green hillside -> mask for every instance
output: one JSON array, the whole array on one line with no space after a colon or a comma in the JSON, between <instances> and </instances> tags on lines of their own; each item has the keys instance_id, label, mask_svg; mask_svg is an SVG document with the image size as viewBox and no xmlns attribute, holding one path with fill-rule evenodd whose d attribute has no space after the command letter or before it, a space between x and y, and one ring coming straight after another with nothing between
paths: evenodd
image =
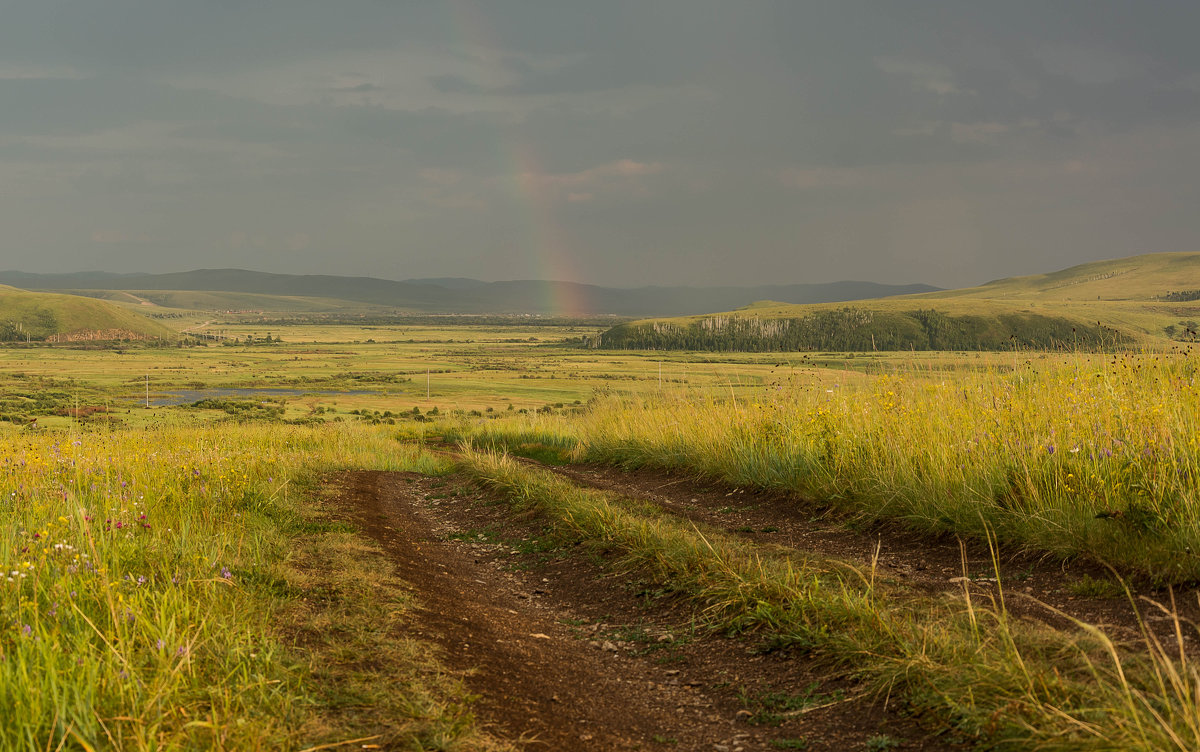
<instances>
[{"instance_id":1,"label":"green hillside","mask_svg":"<svg viewBox=\"0 0 1200 752\"><path fill-rule=\"evenodd\" d=\"M760 302L736 311L698 316L640 320L614 327L593 342L596 347L622 349L677 349L767 351L822 350L857 351L884 350L950 350L1075 347L1097 349L1136 345L1156 347L1178 340L1194 341L1200 320L1200 253L1145 255L1081 265L1049 274L1002 279L978 287L835 304L794 305Z\"/></svg>"},{"instance_id":2,"label":"green hillside","mask_svg":"<svg viewBox=\"0 0 1200 752\"><path fill-rule=\"evenodd\" d=\"M913 296L928 298L967 297L994 299L1020 299L1049 301L1159 301L1169 298L1172 293L1193 293L1200 299L1200 253L1157 253L1089 263L1046 274L1000 279L978 287L943 291Z\"/></svg>"},{"instance_id":3,"label":"green hillside","mask_svg":"<svg viewBox=\"0 0 1200 752\"><path fill-rule=\"evenodd\" d=\"M160 338L173 340L177 336L172 330L133 311L101 300L70 295L30 292L0 285L0 341L92 341Z\"/></svg>"}]
</instances>

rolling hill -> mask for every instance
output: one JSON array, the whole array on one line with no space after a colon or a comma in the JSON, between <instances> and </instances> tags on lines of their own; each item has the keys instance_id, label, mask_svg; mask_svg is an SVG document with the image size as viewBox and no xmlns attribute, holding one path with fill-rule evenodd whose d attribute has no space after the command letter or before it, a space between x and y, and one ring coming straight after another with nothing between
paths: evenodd
<instances>
[{"instance_id":1,"label":"rolling hill","mask_svg":"<svg viewBox=\"0 0 1200 752\"><path fill-rule=\"evenodd\" d=\"M178 337L172 330L131 310L100 300L70 295L32 292L0 285L0 341L85 341L162 339L173 341Z\"/></svg>"},{"instance_id":2,"label":"rolling hill","mask_svg":"<svg viewBox=\"0 0 1200 752\"><path fill-rule=\"evenodd\" d=\"M1008 278L992 281L978 287L939 291L923 296L933 298L968 297L1001 300L1078 301L1160 301L1175 293L1195 292L1200 299L1200 253L1157 253L1089 263L1046 274Z\"/></svg>"},{"instance_id":3,"label":"rolling hill","mask_svg":"<svg viewBox=\"0 0 1200 752\"><path fill-rule=\"evenodd\" d=\"M1086 264L1047 274L1001 279L976 287L838 304L802 305L762 302L741 309L698 316L648 319L617 325L591 343L602 348L781 351L788 350L946 350L1074 347L1103 348L1137 345L1159 346L1173 339L1194 341L1200 319L1200 253L1148 254Z\"/></svg>"},{"instance_id":4,"label":"rolling hill","mask_svg":"<svg viewBox=\"0 0 1200 752\"><path fill-rule=\"evenodd\" d=\"M820 284L802 284L749 287L669 287L613 288L574 283L531 280L488 282L458 278L396 281L367 277L345 277L329 275L288 275L232 269L214 269L165 274L116 274L97 272L43 275L0 271L0 283L33 290L86 291L125 291L151 301L155 292L197 292L262 296L252 305L208 307L216 301L196 300L197 306L208 310L252 308L281 311L335 310L348 307L381 306L412 312L474 314L493 313L646 316L676 316L742 306L766 298L792 303L834 302L937 290L929 285L894 285L848 281ZM164 304L179 307L179 299Z\"/></svg>"},{"instance_id":5,"label":"rolling hill","mask_svg":"<svg viewBox=\"0 0 1200 752\"><path fill-rule=\"evenodd\" d=\"M391 312L390 308L373 304L325 298L231 292L178 290L124 290L68 289L59 292L111 301L122 305L148 309L159 308L180 311L229 312L285 312L294 314L340 312L338 313Z\"/></svg>"}]
</instances>

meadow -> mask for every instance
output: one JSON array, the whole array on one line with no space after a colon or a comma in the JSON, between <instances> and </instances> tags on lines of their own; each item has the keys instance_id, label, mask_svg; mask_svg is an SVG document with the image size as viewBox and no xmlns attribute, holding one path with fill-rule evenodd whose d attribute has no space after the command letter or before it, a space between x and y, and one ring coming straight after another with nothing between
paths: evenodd
<instances>
[{"instance_id":1,"label":"meadow","mask_svg":"<svg viewBox=\"0 0 1200 752\"><path fill-rule=\"evenodd\" d=\"M691 471L739 486L780 489L832 505L861 519L896 518L917 530L982 538L994 534L1002 541L1064 557L1086 555L1162 582L1185 583L1200 579L1200 468L1200 397L1195 353L1178 350L1165 353L1137 353L1028 360L1014 367L948 372L911 364L862 378L818 379L806 373L783 373L763 388L748 394L670 390L651 395L613 395L579 416L529 415L516 422L464 425L462 434L503 448L538 444L559 448L574 460Z\"/></svg>"},{"instance_id":2,"label":"meadow","mask_svg":"<svg viewBox=\"0 0 1200 752\"><path fill-rule=\"evenodd\" d=\"M877 587L847 567L804 569L638 508L618 514L619 501L564 487L509 462L505 453L568 462L676 470L742 487L782 490L855 521L895 520L916 536L947 534L1066 559L1090 557L1129 577L1184 587L1200 578L1198 359L1191 349L1115 353L714 354L594 351L575 345L585 326L293 326L267 330L255 322L230 320L220 327L239 344L168 348L78 349L16 346L3 350L0 493L6 498L0 545L0 703L21 711L0 717L0 748L302 748L375 730L324 692L323 666L354 662L347 649L394 653L390 670L412 679L385 697L370 674L357 676L357 703L389 708L391 742L414 749L499 749L505 745L474 726L465 693L417 640L400 648L377 625L410 608L402 584L388 581L368 544L321 507L319 480L349 467L465 474L526 506L534 505L582 537L606 539L704 604L718 628L780 633L951 719L976 740L1035 740L1049 748L1188 748L1200 740L1195 671L1183 650L1118 646L1093 627L1060 633L1026 627L998 605L921 601ZM163 407L152 402L177 390L288 389ZM310 608L313 593L337 603L338 622ZM391 594L381 602L352 596L366 581ZM457 466L446 458L445 442L462 442Z\"/></svg>"},{"instance_id":3,"label":"meadow","mask_svg":"<svg viewBox=\"0 0 1200 752\"><path fill-rule=\"evenodd\" d=\"M310 498L315 474L349 466L440 472L439 464L416 449L400 447L377 431L245 425L231 431L200 426L129 431L46 431L0 438L4 458L0 484L5 500L0 547L0 691L6 712L0 715L0 748L271 749L295 746L298 738L320 739L341 730L328 702L321 702L318 676L323 651L378 648L353 639L365 622L387 626L386 610L405 607L399 589L374 605L349 597L340 625L316 624L298 608L316 588L333 600L348 578L362 578L359 590L382 586L380 573L357 572L346 560L370 563L370 554L342 528L322 518ZM473 733L453 683L429 678L410 690L403 711L377 717L390 737L434 740L440 746ZM416 649L407 663L437 672L429 656ZM321 573L311 560L340 563L345 571ZM294 646L310 630L304 652Z\"/></svg>"},{"instance_id":4,"label":"meadow","mask_svg":"<svg viewBox=\"0 0 1200 752\"><path fill-rule=\"evenodd\" d=\"M469 411L498 413L558 409L588 401L599 389L639 392L686 384L696 388L751 389L766 383L780 364L805 368L812 356L736 355L713 359L699 354L604 353L563 344L599 331L599 327L561 326L355 326L309 325L269 328L259 324L234 322L213 326L236 343L174 348L122 347L87 349L37 346L7 348L0 380L6 400L0 412L58 427L74 425L68 412L78 407L103 408L112 421L131 426L175 420L175 413L154 409L154 402L179 390L278 388L292 393L282 402L285 418L359 419L352 411L388 412ZM823 364L857 363L833 354Z\"/></svg>"}]
</instances>

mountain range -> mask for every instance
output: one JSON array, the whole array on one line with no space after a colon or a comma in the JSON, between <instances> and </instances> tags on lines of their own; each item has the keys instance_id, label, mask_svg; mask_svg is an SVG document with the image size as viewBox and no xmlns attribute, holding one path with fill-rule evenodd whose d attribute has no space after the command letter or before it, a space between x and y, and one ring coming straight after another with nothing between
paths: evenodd
<instances>
[{"instance_id":1,"label":"mountain range","mask_svg":"<svg viewBox=\"0 0 1200 752\"><path fill-rule=\"evenodd\" d=\"M786 303L829 303L937 291L937 287L921 284L898 285L856 281L739 287L730 286L706 287L656 286L617 288L576 283L529 280L487 282L464 278L392 280L369 277L279 274L237 269L203 269L165 274L86 272L50 274L36 274L13 271L0 272L0 283L28 290L81 291L108 290L133 291L200 291L314 298L379 306L414 312L473 314L549 314L642 316L678 316L733 309L766 299Z\"/></svg>"}]
</instances>

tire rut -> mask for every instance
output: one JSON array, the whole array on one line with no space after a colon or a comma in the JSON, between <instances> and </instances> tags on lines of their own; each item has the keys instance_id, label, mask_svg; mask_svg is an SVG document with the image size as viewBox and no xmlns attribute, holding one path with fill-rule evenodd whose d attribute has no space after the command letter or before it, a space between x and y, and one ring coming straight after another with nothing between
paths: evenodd
<instances>
[{"instance_id":1,"label":"tire rut","mask_svg":"<svg viewBox=\"0 0 1200 752\"><path fill-rule=\"evenodd\" d=\"M420 604L408 626L411 636L438 644L443 664L461 675L469 690L479 698L474 709L491 729L538 750L711 750L722 752L799 748L823 750L862 748L871 737L885 738L905 749L961 749L900 712L904 709L871 694L802 655L783 650L758 652L755 640L731 639L696 626L698 617L689 604L631 573L618 574L604 561L605 552L543 545L546 522L530 515L515 516L467 480L378 471L354 471L330 479L338 509L382 546Z\"/></svg>"},{"instance_id":2,"label":"tire rut","mask_svg":"<svg viewBox=\"0 0 1200 752\"><path fill-rule=\"evenodd\" d=\"M673 514L738 535L756 543L844 562L865 570L874 567L882 581L925 594L960 596L967 585L974 596L1000 596L998 581L1004 585L1005 606L1010 613L1063 629L1074 629L1073 619L1104 627L1115 638L1132 643L1143 643L1142 624L1148 625L1165 645L1177 644L1174 621L1155 604L1169 603L1172 595L1167 589L1131 585L1136 610L1123 591L1104 598L1075 594L1089 582L1112 582L1112 573L1103 566L1084 560L1061 561L1024 552L996 555L980 543L916 533L895 522L878 522L856 531L820 505L785 493L735 487L689 474L652 470L627 471L602 464L553 465L517 458L567 478L579 485L653 502ZM1185 624L1184 641L1189 653L1200 654L1200 633L1186 624L1200 624L1200 589L1193 585L1175 589L1175 607Z\"/></svg>"}]
</instances>

